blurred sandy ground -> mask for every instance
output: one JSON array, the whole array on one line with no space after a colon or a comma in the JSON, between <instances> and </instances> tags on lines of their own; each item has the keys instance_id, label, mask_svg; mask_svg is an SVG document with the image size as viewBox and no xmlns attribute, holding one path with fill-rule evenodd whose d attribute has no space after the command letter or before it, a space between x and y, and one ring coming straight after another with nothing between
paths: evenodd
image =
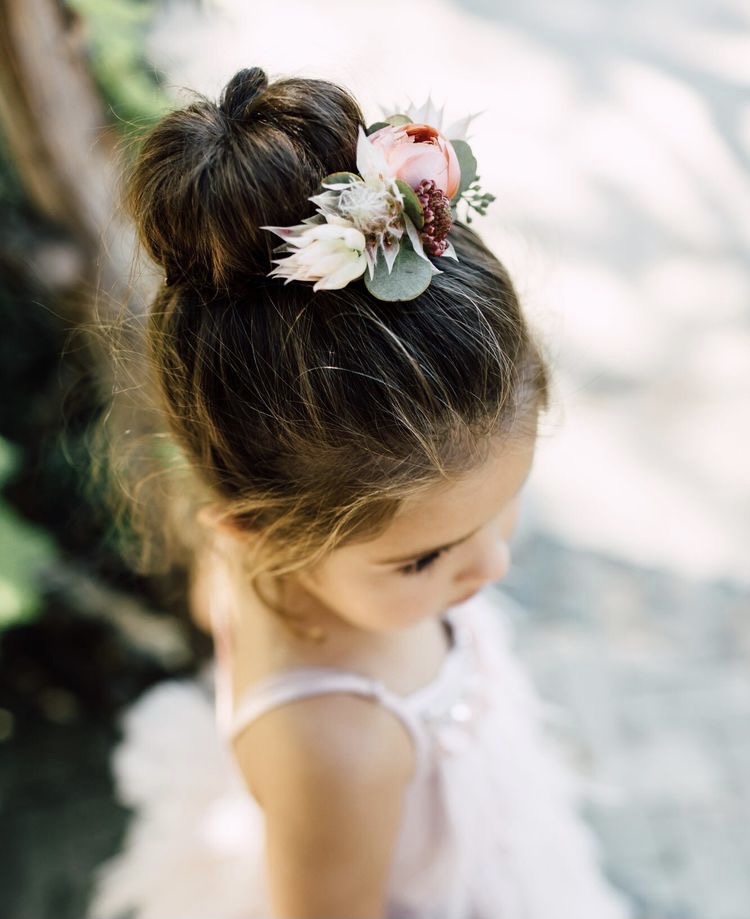
<instances>
[{"instance_id":1,"label":"blurred sandy ground","mask_svg":"<svg viewBox=\"0 0 750 919\"><path fill-rule=\"evenodd\" d=\"M213 0L200 6L175 2L152 34L148 54L167 75L178 104L188 100L187 86L214 96L239 67L261 64L271 75L321 76L341 82L359 97L368 121L431 94L449 119L480 111L470 134L484 188L498 197L475 226L510 268L550 355L558 382L554 409L545 424L508 588L516 599L519 645L545 695L561 706L557 727L588 779L589 813L604 844L607 869L639 907L639 919L746 919L750 914L750 277L750 95L750 9L744 0L633 0L624 4L591 0L495 2L304 0L271 3Z\"/></svg>"},{"instance_id":2,"label":"blurred sandy ground","mask_svg":"<svg viewBox=\"0 0 750 919\"><path fill-rule=\"evenodd\" d=\"M510 267L550 350L560 386L528 494L536 525L567 542L691 577L731 579L750 584L750 178L746 165L750 156L750 7L742 0L637 0L623 4L591 0L494 2L291 0L281 3L211 0L200 7L175 3L152 37L151 55L167 74L178 100L186 98L182 85L215 95L234 70L257 63L274 74L321 76L342 82L359 97L369 121L409 99L421 103L430 93L449 118L479 111L470 135L483 185L498 197L475 226Z\"/></svg>"}]
</instances>

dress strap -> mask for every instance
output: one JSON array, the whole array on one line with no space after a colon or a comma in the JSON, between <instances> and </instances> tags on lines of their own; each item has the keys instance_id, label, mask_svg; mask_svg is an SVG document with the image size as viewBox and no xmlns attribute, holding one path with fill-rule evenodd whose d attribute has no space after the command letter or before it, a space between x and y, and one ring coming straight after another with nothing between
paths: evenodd
<instances>
[{"instance_id":1,"label":"dress strap","mask_svg":"<svg viewBox=\"0 0 750 919\"><path fill-rule=\"evenodd\" d=\"M227 734L230 741L235 740L252 722L275 707L308 697L332 693L348 693L374 699L390 711L403 725L413 741L416 761L414 777L420 774L427 764L427 739L424 727L418 718L398 695L390 690L381 682L356 673L328 667L305 667L281 672L258 682L249 688L241 699L231 719Z\"/></svg>"}]
</instances>

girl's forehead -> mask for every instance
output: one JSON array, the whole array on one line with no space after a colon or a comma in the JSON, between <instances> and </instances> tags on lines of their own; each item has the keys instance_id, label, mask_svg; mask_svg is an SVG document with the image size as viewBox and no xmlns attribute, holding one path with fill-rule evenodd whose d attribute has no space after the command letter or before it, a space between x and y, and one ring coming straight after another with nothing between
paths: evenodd
<instances>
[{"instance_id":1,"label":"girl's forehead","mask_svg":"<svg viewBox=\"0 0 750 919\"><path fill-rule=\"evenodd\" d=\"M526 437L493 447L481 464L453 480L437 482L434 486L405 499L388 527L374 539L361 545L368 555L384 558L389 555L408 554L427 544L435 545L456 542L491 519L516 497L529 474L533 461L536 438Z\"/></svg>"}]
</instances>

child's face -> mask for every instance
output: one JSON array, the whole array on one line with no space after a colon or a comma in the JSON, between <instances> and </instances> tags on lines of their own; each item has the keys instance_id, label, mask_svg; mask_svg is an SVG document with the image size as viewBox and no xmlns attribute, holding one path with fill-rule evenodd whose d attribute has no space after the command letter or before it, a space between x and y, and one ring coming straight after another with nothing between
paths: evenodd
<instances>
[{"instance_id":1,"label":"child's face","mask_svg":"<svg viewBox=\"0 0 750 919\"><path fill-rule=\"evenodd\" d=\"M321 613L332 614L354 626L377 632L409 626L427 617L436 616L506 574L510 560L507 543L516 525L519 507L519 493L532 467L535 437L495 446L485 463L450 485L441 484L417 497L406 499L386 530L373 540L343 545L314 566L297 574L298 584Z\"/></svg>"}]
</instances>

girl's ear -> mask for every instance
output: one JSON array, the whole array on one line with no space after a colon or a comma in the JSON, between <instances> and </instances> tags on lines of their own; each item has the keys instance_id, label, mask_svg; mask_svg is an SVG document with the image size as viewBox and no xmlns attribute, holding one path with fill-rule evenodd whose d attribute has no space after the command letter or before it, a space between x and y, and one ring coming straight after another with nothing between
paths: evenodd
<instances>
[{"instance_id":1,"label":"girl's ear","mask_svg":"<svg viewBox=\"0 0 750 919\"><path fill-rule=\"evenodd\" d=\"M200 509L197 514L197 519L199 523L214 531L221 536L227 536L237 540L246 541L252 539L252 533L246 530L241 528L228 517L219 504L210 504Z\"/></svg>"}]
</instances>

